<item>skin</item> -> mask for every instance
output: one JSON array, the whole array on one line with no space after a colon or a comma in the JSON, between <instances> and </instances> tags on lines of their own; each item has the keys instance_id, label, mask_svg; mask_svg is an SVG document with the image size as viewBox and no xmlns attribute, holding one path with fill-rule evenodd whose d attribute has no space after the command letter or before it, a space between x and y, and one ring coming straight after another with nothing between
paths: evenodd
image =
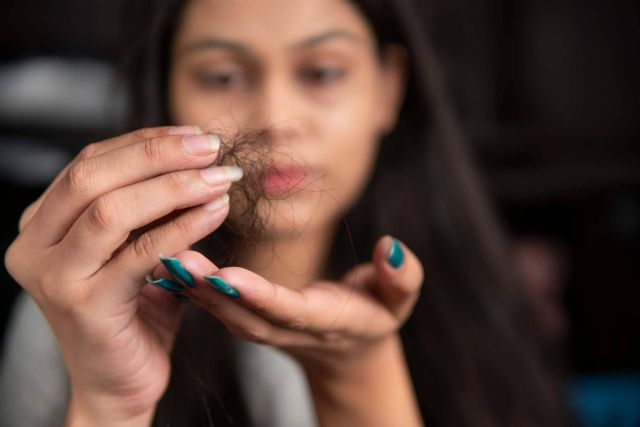
<instances>
[{"instance_id":1,"label":"skin","mask_svg":"<svg viewBox=\"0 0 640 427\"><path fill-rule=\"evenodd\" d=\"M216 152L189 154L184 143L200 132L194 127L147 129L88 146L22 215L20 233L5 255L8 271L38 303L55 333L70 374L72 394L67 425L149 425L169 378L169 358L182 306L161 290L145 284L143 277L152 270L155 277L172 277L158 262L157 253L173 254L197 280L196 287L185 292L193 302L211 311L236 337L282 348L298 360L308 376L321 425L413 426L421 423L397 331L411 312L424 278L421 263L404 244L405 263L395 270L386 262L392 239L383 235L372 250L372 260L356 266L338 283L321 280L329 243L341 216L358 199L372 171L380 136L393 128L402 96L404 57L400 49L388 49L381 63L375 53L373 34L355 8L345 1L285 0L262 2L212 0L189 3L174 42L169 91L171 112L175 123L198 125L201 129L270 128L273 134L274 160L303 164L313 173L309 178L324 191L303 191L275 203L267 225L271 241L240 255L237 266L220 269L203 254L188 250L189 246L216 230L229 213L229 205L211 207L232 185L223 173L215 184L205 183L201 171L215 159ZM241 292L237 301L214 291L200 277L216 274ZM166 223L155 222L177 209L185 209Z\"/></svg>"}]
</instances>

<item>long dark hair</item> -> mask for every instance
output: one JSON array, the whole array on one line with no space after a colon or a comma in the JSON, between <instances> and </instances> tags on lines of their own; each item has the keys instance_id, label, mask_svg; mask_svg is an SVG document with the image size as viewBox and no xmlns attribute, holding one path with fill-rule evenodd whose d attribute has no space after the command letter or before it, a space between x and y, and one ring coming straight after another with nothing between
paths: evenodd
<instances>
[{"instance_id":1,"label":"long dark hair","mask_svg":"<svg viewBox=\"0 0 640 427\"><path fill-rule=\"evenodd\" d=\"M337 278L357 261L368 260L375 240L383 234L392 234L405 242L422 260L427 273L424 289L411 318L400 330L420 406L427 426L557 426L565 424L562 393L557 377L545 363L523 295L507 266L506 244L469 157L464 136L455 119L427 29L427 11L424 0L353 0L373 29L381 52L388 45L402 45L409 53L408 87L396 129L381 140L381 152L369 186L345 219L351 238L345 229L336 234L328 270ZM233 370L233 352L228 335L210 316L191 308L186 315L174 349L172 380L156 414L157 425L250 425ZM179 22L185 0L137 1L141 14L133 13L131 1L127 5L127 16L135 29L123 73L131 99L129 129L170 123L167 98L169 47Z\"/></svg>"}]
</instances>

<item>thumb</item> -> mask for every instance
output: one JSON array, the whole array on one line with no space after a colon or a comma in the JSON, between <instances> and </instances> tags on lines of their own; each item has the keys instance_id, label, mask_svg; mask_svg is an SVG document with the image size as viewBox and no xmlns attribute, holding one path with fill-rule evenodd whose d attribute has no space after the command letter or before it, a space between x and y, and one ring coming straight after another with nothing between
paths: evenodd
<instances>
[{"instance_id":1,"label":"thumb","mask_svg":"<svg viewBox=\"0 0 640 427\"><path fill-rule=\"evenodd\" d=\"M424 278L424 273L422 264L412 251L407 248L402 242L390 236L384 236L378 240L374 248L373 261L377 276L376 291L389 310L400 320L405 320L410 313L418 297Z\"/></svg>"}]
</instances>

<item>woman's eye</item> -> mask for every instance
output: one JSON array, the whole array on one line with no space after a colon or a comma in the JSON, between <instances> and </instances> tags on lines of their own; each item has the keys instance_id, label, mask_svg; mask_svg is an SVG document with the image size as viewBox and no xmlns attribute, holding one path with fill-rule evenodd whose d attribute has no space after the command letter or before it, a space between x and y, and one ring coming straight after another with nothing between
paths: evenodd
<instances>
[{"instance_id":1,"label":"woman's eye","mask_svg":"<svg viewBox=\"0 0 640 427\"><path fill-rule=\"evenodd\" d=\"M307 83L317 85L324 85L332 83L337 81L341 79L345 74L345 70L340 68L330 67L319 67L317 68L311 68L303 70L301 74L302 80Z\"/></svg>"},{"instance_id":2,"label":"woman's eye","mask_svg":"<svg viewBox=\"0 0 640 427\"><path fill-rule=\"evenodd\" d=\"M234 87L242 83L244 79L243 73L239 72L219 72L215 73L209 73L201 74L196 76L197 83L203 88L222 89Z\"/></svg>"}]
</instances>

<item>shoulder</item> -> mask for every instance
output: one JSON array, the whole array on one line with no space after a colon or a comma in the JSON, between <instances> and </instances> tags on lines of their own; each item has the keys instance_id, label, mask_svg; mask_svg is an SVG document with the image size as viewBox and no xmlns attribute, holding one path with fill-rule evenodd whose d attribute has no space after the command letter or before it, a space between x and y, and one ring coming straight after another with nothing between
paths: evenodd
<instances>
[{"instance_id":1,"label":"shoulder","mask_svg":"<svg viewBox=\"0 0 640 427\"><path fill-rule=\"evenodd\" d=\"M317 425L315 411L313 406L311 392L303 370L289 355L273 347L235 340L240 370L240 383L247 400L247 406L252 415L252 419L257 420L259 425L287 427L302 426L312 427Z\"/></svg>"}]
</instances>

